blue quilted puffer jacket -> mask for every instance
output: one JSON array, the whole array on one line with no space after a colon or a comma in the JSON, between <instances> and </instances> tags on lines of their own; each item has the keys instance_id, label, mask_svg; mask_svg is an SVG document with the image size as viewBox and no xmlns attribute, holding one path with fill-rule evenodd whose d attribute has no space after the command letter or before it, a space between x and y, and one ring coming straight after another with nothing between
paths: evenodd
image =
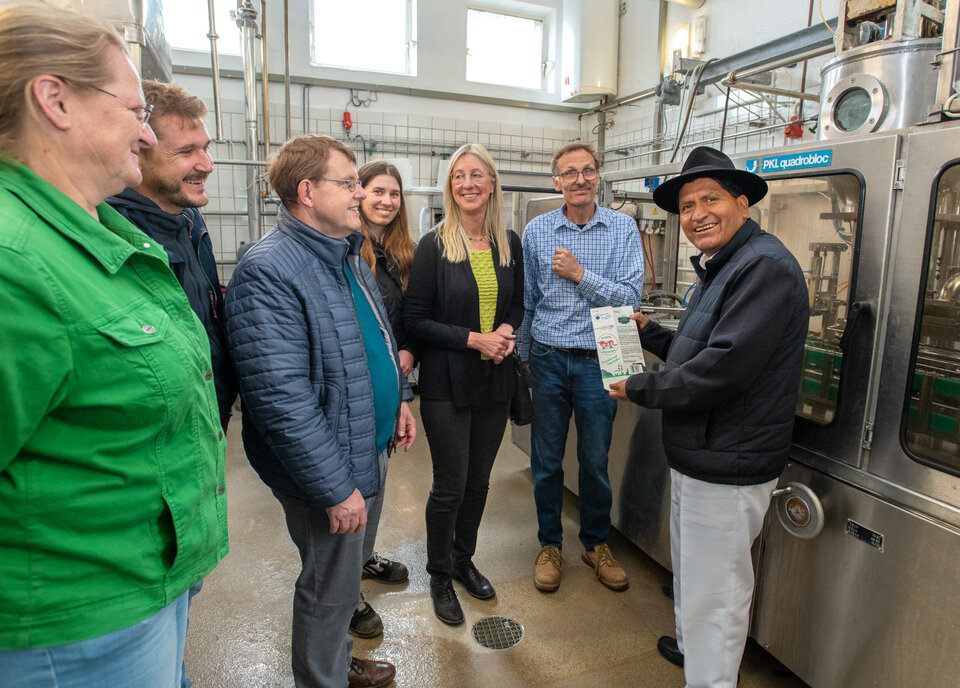
<instances>
[{"instance_id":1,"label":"blue quilted puffer jacket","mask_svg":"<svg viewBox=\"0 0 960 688\"><path fill-rule=\"evenodd\" d=\"M402 400L412 400L412 393L401 371L387 316L373 276L358 252L364 236L355 232L345 239L330 238L313 229L281 208L277 226L243 256L228 286L226 300L228 338L240 381L243 417L243 443L249 461L268 486L284 495L326 507L339 504L357 488L365 498L380 491L372 383L360 326L343 265L347 260L377 317L395 361Z\"/></svg>"}]
</instances>

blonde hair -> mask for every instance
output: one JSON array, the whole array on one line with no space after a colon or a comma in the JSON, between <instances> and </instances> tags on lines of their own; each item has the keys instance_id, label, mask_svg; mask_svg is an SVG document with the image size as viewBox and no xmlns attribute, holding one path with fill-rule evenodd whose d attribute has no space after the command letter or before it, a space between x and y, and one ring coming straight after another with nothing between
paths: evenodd
<instances>
[{"instance_id":1,"label":"blonde hair","mask_svg":"<svg viewBox=\"0 0 960 688\"><path fill-rule=\"evenodd\" d=\"M459 159L468 154L476 156L493 179L494 188L487 202L483 228L484 232L498 252L501 266L510 266L511 256L510 246L502 219L503 198L499 175L491 156L481 144L471 143L460 147L451 157L444 188L444 217L438 229L445 259L455 264L467 260L469 255L469 246L467 236L462 224L459 208L453 199L452 184L452 173Z\"/></svg>"},{"instance_id":2,"label":"blonde hair","mask_svg":"<svg viewBox=\"0 0 960 688\"><path fill-rule=\"evenodd\" d=\"M352 149L329 136L309 134L287 140L278 152L272 157L267 170L267 181L280 197L282 202L289 208L298 206L298 188L301 181L318 179L326 175L327 161L331 151L340 151L355 165L356 157Z\"/></svg>"},{"instance_id":3,"label":"blonde hair","mask_svg":"<svg viewBox=\"0 0 960 688\"><path fill-rule=\"evenodd\" d=\"M108 82L113 76L109 68L108 53L114 47L128 54L126 43L111 24L39 2L0 4L0 150L6 151L24 124L26 114L38 121L43 121L41 112L32 92L32 84L37 77L46 74L58 77L73 88L92 88Z\"/></svg>"},{"instance_id":4,"label":"blonde hair","mask_svg":"<svg viewBox=\"0 0 960 688\"><path fill-rule=\"evenodd\" d=\"M386 175L391 176L397 181L400 191L400 202L397 214L384 230L382 237L382 247L387 257L395 263L401 282L401 290L405 292L414 255L415 245L409 233L401 174L396 166L386 161L381 160L365 163L358 172L358 177L364 189L375 176ZM369 265L372 272L376 275L376 259L373 248L369 221L363 214L361 204L361 230L367 239L361 247L361 255Z\"/></svg>"}]
</instances>

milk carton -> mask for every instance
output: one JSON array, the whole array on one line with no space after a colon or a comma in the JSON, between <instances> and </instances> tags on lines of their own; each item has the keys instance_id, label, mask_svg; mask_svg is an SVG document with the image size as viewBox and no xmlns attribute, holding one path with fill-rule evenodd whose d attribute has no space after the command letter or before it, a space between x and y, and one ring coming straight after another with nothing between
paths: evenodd
<instances>
[{"instance_id":1,"label":"milk carton","mask_svg":"<svg viewBox=\"0 0 960 688\"><path fill-rule=\"evenodd\" d=\"M607 306L590 310L604 389L609 390L612 383L645 371L645 362L636 323L628 317L634 312L631 306L615 307Z\"/></svg>"}]
</instances>

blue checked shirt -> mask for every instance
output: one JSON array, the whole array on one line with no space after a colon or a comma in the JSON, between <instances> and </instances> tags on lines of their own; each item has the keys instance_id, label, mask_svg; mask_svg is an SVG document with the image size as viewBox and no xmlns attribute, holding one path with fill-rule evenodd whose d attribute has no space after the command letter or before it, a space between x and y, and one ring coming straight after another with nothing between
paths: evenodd
<instances>
[{"instance_id":1,"label":"blue checked shirt","mask_svg":"<svg viewBox=\"0 0 960 688\"><path fill-rule=\"evenodd\" d=\"M581 229L563 214L564 207L538 216L526 226L522 238L525 278L524 319L516 335L516 351L523 361L528 359L531 337L550 347L595 349L595 341L589 313L590 308L605 306L639 306L643 282L643 256L636 222L626 215L597 205L593 218ZM568 248L584 270L584 277L579 284L557 276L551 269L554 253L557 248Z\"/></svg>"}]
</instances>

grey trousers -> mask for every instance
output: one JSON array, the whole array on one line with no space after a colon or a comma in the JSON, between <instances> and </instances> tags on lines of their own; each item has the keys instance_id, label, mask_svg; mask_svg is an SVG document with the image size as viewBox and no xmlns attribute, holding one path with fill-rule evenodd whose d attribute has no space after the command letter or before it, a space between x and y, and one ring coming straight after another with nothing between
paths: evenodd
<instances>
[{"instance_id":1,"label":"grey trousers","mask_svg":"<svg viewBox=\"0 0 960 688\"><path fill-rule=\"evenodd\" d=\"M316 504L303 502L274 492L284 510L289 533L300 554L302 569L295 586L292 633L292 666L296 688L348 688L347 677L353 643L347 631L360 594L360 575L364 559L366 529L356 534L334 535L329 532L330 525L325 508ZM382 504L382 488L379 494L366 498L369 528L376 529ZM386 467L385 456L381 462L381 488Z\"/></svg>"}]
</instances>

